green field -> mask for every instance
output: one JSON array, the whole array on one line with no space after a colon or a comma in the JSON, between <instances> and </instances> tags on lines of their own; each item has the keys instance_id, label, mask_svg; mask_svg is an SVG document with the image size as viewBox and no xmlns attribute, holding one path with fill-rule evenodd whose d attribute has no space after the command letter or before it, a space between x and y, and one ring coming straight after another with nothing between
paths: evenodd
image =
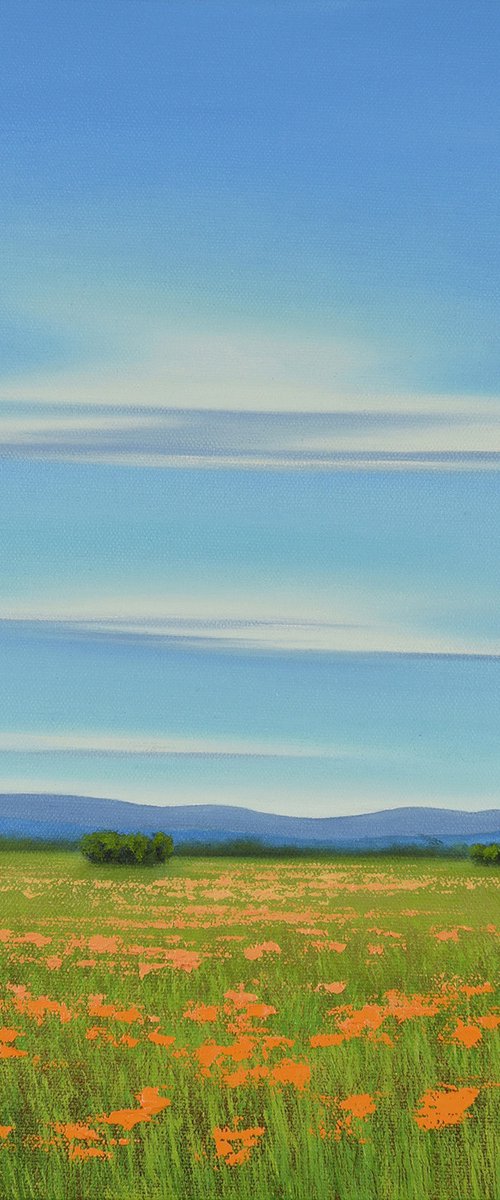
<instances>
[{"instance_id":1,"label":"green field","mask_svg":"<svg viewBox=\"0 0 500 1200\"><path fill-rule=\"evenodd\" d=\"M459 861L174 859L162 871L94 868L72 853L1 854L0 1012L0 1197L10 1200L376 1200L498 1200L499 1058L496 999L500 914L500 873Z\"/></svg>"}]
</instances>

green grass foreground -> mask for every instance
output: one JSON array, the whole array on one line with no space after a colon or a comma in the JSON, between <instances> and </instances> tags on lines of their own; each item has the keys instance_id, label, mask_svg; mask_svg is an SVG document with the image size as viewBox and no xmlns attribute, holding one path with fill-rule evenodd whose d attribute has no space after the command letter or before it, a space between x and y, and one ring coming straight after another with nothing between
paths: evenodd
<instances>
[{"instance_id":1,"label":"green grass foreground","mask_svg":"<svg viewBox=\"0 0 500 1200\"><path fill-rule=\"evenodd\" d=\"M0 860L0 1198L16 1200L498 1200L499 1056L495 1013L500 887L499 874L466 861L394 859L268 860L175 858L162 869L96 868L69 851L33 851L28 855L3 853ZM450 1122L433 1116L432 1095L465 1097L471 1102Z\"/></svg>"}]
</instances>

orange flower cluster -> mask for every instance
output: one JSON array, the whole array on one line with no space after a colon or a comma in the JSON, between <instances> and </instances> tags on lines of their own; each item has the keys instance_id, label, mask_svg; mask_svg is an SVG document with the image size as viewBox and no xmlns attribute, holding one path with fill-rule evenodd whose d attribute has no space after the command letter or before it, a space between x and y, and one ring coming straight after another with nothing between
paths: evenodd
<instances>
[{"instance_id":1,"label":"orange flower cluster","mask_svg":"<svg viewBox=\"0 0 500 1200\"><path fill-rule=\"evenodd\" d=\"M250 1128L223 1128L215 1127L213 1131L217 1156L225 1161L227 1166L240 1165L248 1160L251 1151L259 1142L265 1132L265 1127L257 1127Z\"/></svg>"}]
</instances>

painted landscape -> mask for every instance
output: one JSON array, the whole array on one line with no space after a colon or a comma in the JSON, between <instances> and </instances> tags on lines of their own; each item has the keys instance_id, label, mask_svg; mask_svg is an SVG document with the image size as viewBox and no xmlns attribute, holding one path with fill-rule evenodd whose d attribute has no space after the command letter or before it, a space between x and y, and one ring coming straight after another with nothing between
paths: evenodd
<instances>
[{"instance_id":1,"label":"painted landscape","mask_svg":"<svg viewBox=\"0 0 500 1200\"><path fill-rule=\"evenodd\" d=\"M374 1195L403 1200L465 1200L496 1195L499 1102L498 991L500 875L463 861L370 859L303 860L173 859L162 870L92 867L78 855L56 851L2 855L0 955L0 1056L2 1060L0 1191L5 1197L101 1197L105 1200L177 1200L181 1197L275 1200L373 1200Z\"/></svg>"},{"instance_id":2,"label":"painted landscape","mask_svg":"<svg viewBox=\"0 0 500 1200\"><path fill-rule=\"evenodd\" d=\"M0 1200L499 1200L500 1061L500 620L499 7L493 0L13 0L0 1Z\"/></svg>"}]
</instances>

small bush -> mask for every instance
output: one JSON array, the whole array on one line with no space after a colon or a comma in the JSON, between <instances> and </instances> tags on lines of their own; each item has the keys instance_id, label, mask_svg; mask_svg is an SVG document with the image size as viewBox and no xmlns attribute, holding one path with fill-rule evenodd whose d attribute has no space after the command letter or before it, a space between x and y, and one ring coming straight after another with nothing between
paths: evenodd
<instances>
[{"instance_id":1,"label":"small bush","mask_svg":"<svg viewBox=\"0 0 500 1200\"><path fill-rule=\"evenodd\" d=\"M473 861L479 865L493 865L500 866L500 845L495 843L489 844L476 844L472 846L470 851Z\"/></svg>"},{"instance_id":2,"label":"small bush","mask_svg":"<svg viewBox=\"0 0 500 1200\"><path fill-rule=\"evenodd\" d=\"M120 834L114 831L98 831L86 835L81 839L80 848L84 856L90 861L97 864L152 865L165 862L173 852L173 839L161 831L149 837L141 833L129 834Z\"/></svg>"}]
</instances>

